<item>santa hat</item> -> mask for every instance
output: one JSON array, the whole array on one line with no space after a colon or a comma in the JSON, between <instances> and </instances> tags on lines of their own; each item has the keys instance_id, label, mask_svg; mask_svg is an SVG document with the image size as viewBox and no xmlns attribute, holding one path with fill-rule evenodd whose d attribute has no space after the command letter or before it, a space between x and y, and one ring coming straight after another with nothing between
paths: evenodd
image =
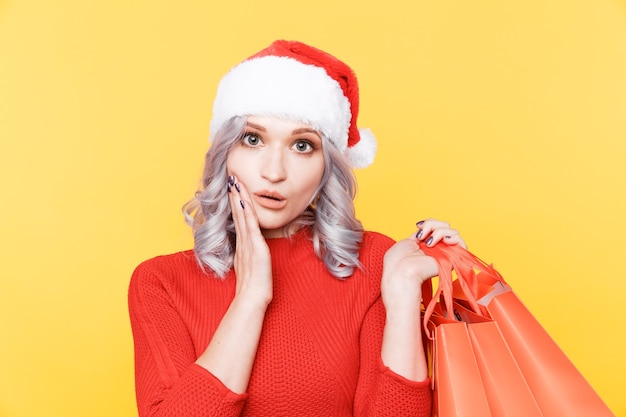
<instances>
[{"instance_id":1,"label":"santa hat","mask_svg":"<svg viewBox=\"0 0 626 417\"><path fill-rule=\"evenodd\" d=\"M376 140L369 129L358 129L356 123L359 106L357 78L351 68L330 54L300 42L278 40L233 68L220 81L214 103L211 125L211 139L227 120L235 116L260 115L269 115L288 118L307 123L327 137L348 159L354 168L364 168L372 163L376 150Z\"/></svg>"}]
</instances>

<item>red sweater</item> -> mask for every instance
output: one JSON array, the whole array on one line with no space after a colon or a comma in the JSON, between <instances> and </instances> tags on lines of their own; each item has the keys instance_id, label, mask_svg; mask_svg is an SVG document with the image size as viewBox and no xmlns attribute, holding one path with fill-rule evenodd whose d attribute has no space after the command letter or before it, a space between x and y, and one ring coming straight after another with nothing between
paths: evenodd
<instances>
[{"instance_id":1,"label":"red sweater","mask_svg":"<svg viewBox=\"0 0 626 417\"><path fill-rule=\"evenodd\" d=\"M360 257L365 269L344 280L332 277L315 254L307 231L301 231L290 239L267 239L272 259L274 297L267 311L247 394L233 393L208 371L194 362L205 349L234 296L235 276L231 271L224 280L202 272L191 251L158 257L142 263L133 274L129 290L129 308L135 346L135 375L137 402L140 416L194 417L199 416L430 416L431 394L429 382L412 382L394 373L383 365L380 354L385 313L380 296L380 285L384 253L394 242L381 234L365 232Z\"/></svg>"}]
</instances>

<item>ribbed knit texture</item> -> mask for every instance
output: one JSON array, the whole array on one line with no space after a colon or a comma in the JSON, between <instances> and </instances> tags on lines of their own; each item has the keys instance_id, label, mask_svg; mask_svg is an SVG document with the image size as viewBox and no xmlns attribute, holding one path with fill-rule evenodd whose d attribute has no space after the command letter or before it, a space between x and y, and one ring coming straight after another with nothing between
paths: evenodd
<instances>
[{"instance_id":1,"label":"ribbed knit texture","mask_svg":"<svg viewBox=\"0 0 626 417\"><path fill-rule=\"evenodd\" d=\"M430 416L431 394L429 382L412 382L394 373L383 365L380 356L385 313L380 296L380 283L384 254L394 241L377 233L365 233L360 258L365 268L344 281L331 276L316 256L307 230L303 230L290 239L267 239L272 258L274 297L267 311L247 394L237 394L231 391L207 370L194 363L204 351L234 296L236 276L231 272L224 280L202 273L190 251L155 258L142 263L132 276L129 292L129 309L135 344L136 392L140 417L154 416L183 417L218 416Z\"/></svg>"}]
</instances>

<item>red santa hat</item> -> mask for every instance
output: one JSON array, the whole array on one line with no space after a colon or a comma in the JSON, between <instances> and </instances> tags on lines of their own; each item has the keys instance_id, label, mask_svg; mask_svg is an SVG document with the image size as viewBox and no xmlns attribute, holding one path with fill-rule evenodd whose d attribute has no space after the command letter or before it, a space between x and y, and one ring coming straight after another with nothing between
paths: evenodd
<instances>
[{"instance_id":1,"label":"red santa hat","mask_svg":"<svg viewBox=\"0 0 626 417\"><path fill-rule=\"evenodd\" d=\"M376 150L376 140L369 129L358 129L356 122L359 108L358 87L356 76L350 67L330 54L300 42L279 40L232 68L220 81L214 103L211 125L211 138L227 120L235 116L260 115L269 115L293 119L309 124L328 138L348 159L354 168L363 168L372 164Z\"/></svg>"}]
</instances>

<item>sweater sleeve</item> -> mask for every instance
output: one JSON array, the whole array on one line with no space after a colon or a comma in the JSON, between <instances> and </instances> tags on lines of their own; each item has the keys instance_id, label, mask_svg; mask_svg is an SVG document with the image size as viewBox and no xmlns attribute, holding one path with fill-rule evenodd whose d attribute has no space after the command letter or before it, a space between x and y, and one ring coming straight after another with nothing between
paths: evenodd
<instances>
[{"instance_id":1,"label":"sweater sleeve","mask_svg":"<svg viewBox=\"0 0 626 417\"><path fill-rule=\"evenodd\" d=\"M399 417L403 416L422 417L430 417L432 404L432 392L429 379L419 382L409 380L395 373L383 364L381 356L382 339L385 322L385 309L380 294L380 279L382 275L382 257L393 241L384 245L373 245L371 249L369 267L368 271L374 300L367 313L363 322L360 338L360 370L354 406L355 416L380 416Z\"/></svg>"},{"instance_id":2,"label":"sweater sleeve","mask_svg":"<svg viewBox=\"0 0 626 417\"><path fill-rule=\"evenodd\" d=\"M163 270L154 267L154 260L145 262L136 269L131 279L128 296L129 311L135 346L135 381L137 404L140 417L150 417L167 416L172 417L239 416L248 395L233 393L207 370L195 364L196 357L192 340L187 327L175 307L162 281L165 275Z\"/></svg>"},{"instance_id":3,"label":"sweater sleeve","mask_svg":"<svg viewBox=\"0 0 626 417\"><path fill-rule=\"evenodd\" d=\"M355 416L378 416L399 417L403 416L422 417L427 417L431 416L432 392L429 379L419 382L409 380L397 374L384 365L381 358L382 334L384 323L384 305L379 297L368 313L362 328L360 344L361 348L361 362L359 380L355 400Z\"/></svg>"}]
</instances>

